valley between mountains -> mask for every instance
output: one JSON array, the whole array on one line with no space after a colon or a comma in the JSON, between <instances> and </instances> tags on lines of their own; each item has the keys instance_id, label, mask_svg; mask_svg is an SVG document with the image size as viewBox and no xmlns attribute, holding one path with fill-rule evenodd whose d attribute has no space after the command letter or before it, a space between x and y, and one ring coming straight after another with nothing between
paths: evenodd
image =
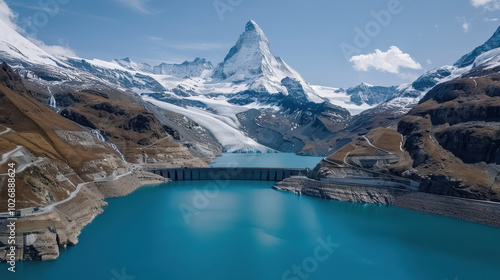
<instances>
[{"instance_id":1,"label":"valley between mountains","mask_svg":"<svg viewBox=\"0 0 500 280\"><path fill-rule=\"evenodd\" d=\"M175 167L205 167L222 153L271 153L282 152L325 157L311 173L310 177L282 181L276 188L297 193L341 200L386 204L427 211L414 205L416 200L399 200L401 193L411 192L423 203L431 196L429 207L439 204L441 208L431 212L498 226L500 194L500 28L484 43L454 63L431 70L411 83L386 87L364 84L345 89L310 84L282 58L272 54L270 41L256 22L250 20L222 62L215 64L202 58L177 64L162 63L154 67L128 58L109 61L50 55L0 20L0 118L0 200L8 200L7 173L11 162L17 165L17 208L21 209L17 237L19 260L46 260L58 258L60 248L77 244L80 231L104 210L105 198L127 195L143 185L162 182L166 179L146 171L153 169ZM6 260L7 248L6 220L0 220L0 260ZM463 209L453 203L459 213L446 212L448 201L465 200ZM397 185L397 191L374 187L373 181ZM5 217L6 205L1 204L0 210ZM358 188L366 183L369 189ZM481 206L490 209L481 213ZM350 188L354 181L358 186Z\"/></svg>"}]
</instances>

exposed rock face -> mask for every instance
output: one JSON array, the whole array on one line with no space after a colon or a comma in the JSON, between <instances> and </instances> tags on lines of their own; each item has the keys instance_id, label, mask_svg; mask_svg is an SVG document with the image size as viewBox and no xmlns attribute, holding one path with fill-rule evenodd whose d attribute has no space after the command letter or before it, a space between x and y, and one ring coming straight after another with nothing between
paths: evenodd
<instances>
[{"instance_id":1,"label":"exposed rock face","mask_svg":"<svg viewBox=\"0 0 500 280\"><path fill-rule=\"evenodd\" d=\"M61 107L66 108L64 107L69 107L78 102L81 102L74 94L70 93L65 93L63 94L59 93L54 95L55 101L56 99L56 104Z\"/></svg>"},{"instance_id":2,"label":"exposed rock face","mask_svg":"<svg viewBox=\"0 0 500 280\"><path fill-rule=\"evenodd\" d=\"M410 155L413 160L413 167L419 166L427 161L430 157L429 153L425 149L426 140L425 136L430 137L428 133L431 126L430 118L424 118L420 119L408 117L405 117L398 125L398 131L407 138L404 145L405 150L409 152Z\"/></svg>"},{"instance_id":3,"label":"exposed rock face","mask_svg":"<svg viewBox=\"0 0 500 280\"><path fill-rule=\"evenodd\" d=\"M452 72L450 68L445 66L444 67L440 67L430 71L423 75L418 78L412 83L412 87L416 90L419 91L423 91L430 88L434 87L436 85L437 81L441 80L446 77L451 76Z\"/></svg>"},{"instance_id":4,"label":"exposed rock face","mask_svg":"<svg viewBox=\"0 0 500 280\"><path fill-rule=\"evenodd\" d=\"M146 103L145 106L150 112L154 113L161 123L166 131L175 138L178 137L177 141L189 149L189 150L194 156L205 159L206 162L211 162L222 153L223 147L218 142L212 133L195 122L180 114L175 113L171 111L163 110L155 106L150 103Z\"/></svg>"},{"instance_id":5,"label":"exposed rock face","mask_svg":"<svg viewBox=\"0 0 500 280\"><path fill-rule=\"evenodd\" d=\"M386 87L380 86L374 86L363 83L357 86L347 89L346 93L351 96L351 101L356 104L360 105L364 103L371 105L379 104L389 100L390 98L395 96L396 93L398 93L397 86Z\"/></svg>"},{"instance_id":6,"label":"exposed rock face","mask_svg":"<svg viewBox=\"0 0 500 280\"><path fill-rule=\"evenodd\" d=\"M24 248L23 253L23 260L52 260L58 258L59 254L58 240L57 230L53 227L48 227L36 232L26 233L23 234L23 244Z\"/></svg>"},{"instance_id":7,"label":"exposed rock face","mask_svg":"<svg viewBox=\"0 0 500 280\"><path fill-rule=\"evenodd\" d=\"M89 106L93 109L106 112L110 114L119 115L123 115L125 114L125 110L121 108L119 108L107 102L102 102L104 103L99 103ZM69 106L70 106L77 102L73 102L72 104L68 105Z\"/></svg>"},{"instance_id":8,"label":"exposed rock face","mask_svg":"<svg viewBox=\"0 0 500 280\"><path fill-rule=\"evenodd\" d=\"M240 124L244 127L248 134L253 136L258 142L266 146L279 151L295 153L299 151L305 145L303 141L296 137L287 138L284 134L276 130L275 131L275 127L270 127L263 125L262 116L266 116L267 114L262 114L258 109L253 109L239 114L238 117Z\"/></svg>"},{"instance_id":9,"label":"exposed rock face","mask_svg":"<svg viewBox=\"0 0 500 280\"><path fill-rule=\"evenodd\" d=\"M162 162L170 166L175 163L183 162L190 165L199 166L206 165L203 161L191 155L186 148L175 142L175 139L169 135L169 131L175 134L175 131L163 125L154 113L149 112L143 105L122 101L119 96L115 97L104 96L95 91L81 92L71 94L72 99L78 101L62 111L61 115L70 119L82 125L99 131L107 141L115 144L129 162L145 164L153 164L158 167ZM178 132L176 137L179 138Z\"/></svg>"},{"instance_id":10,"label":"exposed rock face","mask_svg":"<svg viewBox=\"0 0 500 280\"><path fill-rule=\"evenodd\" d=\"M91 134L72 122L53 111L34 99L19 79L14 77L8 81L18 90L14 91L0 84L0 124L11 129L9 133L0 135L2 154L11 151L18 146L22 146L35 156L46 159L58 165L61 171L73 169L75 174L84 178L90 174L83 171L82 167L88 162L93 162L106 159L98 166L101 171L109 175L118 168L124 166L117 152L109 146L95 143ZM0 77L9 77L8 71L0 71ZM72 141L77 134L80 141ZM57 173L57 168L53 168L52 173ZM6 194L2 190L1 195ZM0 167L4 168L3 163Z\"/></svg>"},{"instance_id":11,"label":"exposed rock face","mask_svg":"<svg viewBox=\"0 0 500 280\"><path fill-rule=\"evenodd\" d=\"M439 130L435 134L436 139L442 147L452 152L457 157L461 159L466 163L477 163L481 162L499 164L500 166L500 123L493 125L477 124L471 123L460 126L453 126Z\"/></svg>"},{"instance_id":12,"label":"exposed rock face","mask_svg":"<svg viewBox=\"0 0 500 280\"><path fill-rule=\"evenodd\" d=\"M307 102L302 99L304 95L293 95L285 96L281 96L280 106L284 109L280 111L265 109L258 110L254 109L241 113L237 115L239 121L246 133L255 139L260 143L276 150L283 152L289 152L313 155L323 155L328 154L328 146L323 143L331 138L334 133L345 127L345 122L350 119L350 115L345 109L326 103L319 104L311 102ZM299 84L293 83L290 79L290 82L296 86L300 90Z\"/></svg>"},{"instance_id":13,"label":"exposed rock face","mask_svg":"<svg viewBox=\"0 0 500 280\"><path fill-rule=\"evenodd\" d=\"M500 207L485 202L456 198L445 197L421 192L413 192L405 190L380 187L354 186L348 186L326 182L317 181L302 177L292 177L276 184L273 188L278 190L294 192L296 194L300 194L322 198L342 201L390 205L403 208L461 219L496 226L500 226Z\"/></svg>"},{"instance_id":14,"label":"exposed rock face","mask_svg":"<svg viewBox=\"0 0 500 280\"><path fill-rule=\"evenodd\" d=\"M307 96L302 86L299 81L296 80L289 77L285 77L287 78L282 79L281 83L287 90L292 99L293 99L297 102L306 103L308 102Z\"/></svg>"},{"instance_id":15,"label":"exposed rock face","mask_svg":"<svg viewBox=\"0 0 500 280\"><path fill-rule=\"evenodd\" d=\"M148 73L152 73L153 71L153 67L146 63L138 63L132 60L128 57L127 57L123 59L115 59L114 62L123 67L129 70L143 72Z\"/></svg>"},{"instance_id":16,"label":"exposed rock face","mask_svg":"<svg viewBox=\"0 0 500 280\"><path fill-rule=\"evenodd\" d=\"M186 61L180 64L171 64L163 63L159 65L154 67L153 72L156 74L170 75L175 76L180 78L191 77L200 77L206 71L211 70L214 68L211 62L205 59L201 58L197 58L192 61Z\"/></svg>"},{"instance_id":17,"label":"exposed rock face","mask_svg":"<svg viewBox=\"0 0 500 280\"><path fill-rule=\"evenodd\" d=\"M88 120L86 116L83 115L73 111L67 109L63 109L65 110L61 111L61 116L62 116L80 125L88 127L92 129L96 129L97 128L93 123Z\"/></svg>"},{"instance_id":18,"label":"exposed rock face","mask_svg":"<svg viewBox=\"0 0 500 280\"><path fill-rule=\"evenodd\" d=\"M483 77L458 79L435 86L422 100L418 106L409 113L398 125L398 131L405 136L404 149L408 151L413 161L411 166L421 178L421 190L427 192L478 199L500 201L500 179L496 168L500 162L500 97L496 96L500 76L496 74Z\"/></svg>"},{"instance_id":19,"label":"exposed rock face","mask_svg":"<svg viewBox=\"0 0 500 280\"><path fill-rule=\"evenodd\" d=\"M150 124L152 120L152 117L149 118L141 114L140 114L129 120L128 125L125 129L131 129L137 132L142 133L143 133L152 129L151 128Z\"/></svg>"},{"instance_id":20,"label":"exposed rock face","mask_svg":"<svg viewBox=\"0 0 500 280\"><path fill-rule=\"evenodd\" d=\"M5 63L5 62L1 64L0 69L1 67L0 76L0 83L4 85L6 87L10 89L15 91L18 90L25 90L22 84L22 80L20 76L18 75Z\"/></svg>"}]
</instances>

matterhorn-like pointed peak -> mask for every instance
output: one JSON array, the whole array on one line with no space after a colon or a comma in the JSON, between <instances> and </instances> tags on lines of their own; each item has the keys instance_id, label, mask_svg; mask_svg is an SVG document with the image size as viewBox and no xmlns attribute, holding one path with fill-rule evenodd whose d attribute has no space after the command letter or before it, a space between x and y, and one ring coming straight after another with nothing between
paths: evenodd
<instances>
[{"instance_id":1,"label":"matterhorn-like pointed peak","mask_svg":"<svg viewBox=\"0 0 500 280\"><path fill-rule=\"evenodd\" d=\"M246 32L256 30L261 30L260 28L256 22L252 20L249 20L246 25L245 30Z\"/></svg>"},{"instance_id":2,"label":"matterhorn-like pointed peak","mask_svg":"<svg viewBox=\"0 0 500 280\"><path fill-rule=\"evenodd\" d=\"M222 63L218 64L211 77L215 81L223 81L240 85L247 84L246 90L251 90L256 92L273 94L277 93L301 95L304 94L308 100L315 102L323 102L324 100L318 96L307 82L301 77L299 73L286 64L283 59L274 55L271 51L269 41L262 30L255 21L251 20L245 24L245 30L240 36L236 44L232 47ZM300 90L300 94L296 90Z\"/></svg>"},{"instance_id":3,"label":"matterhorn-like pointed peak","mask_svg":"<svg viewBox=\"0 0 500 280\"><path fill-rule=\"evenodd\" d=\"M249 20L246 25L245 28L245 32L240 36L240 40L243 37L257 37L257 41L265 41L267 44L268 40L263 31L255 21L251 20Z\"/></svg>"},{"instance_id":4,"label":"matterhorn-like pointed peak","mask_svg":"<svg viewBox=\"0 0 500 280\"><path fill-rule=\"evenodd\" d=\"M233 76L234 80L243 80L253 78L262 75L263 69L263 63L267 63L272 61L274 65L278 64L270 49L269 43L264 33L260 28L255 21L251 20L245 25L245 30L240 36L236 44L232 47L222 63L218 65L213 77L219 79L224 79Z\"/></svg>"}]
</instances>

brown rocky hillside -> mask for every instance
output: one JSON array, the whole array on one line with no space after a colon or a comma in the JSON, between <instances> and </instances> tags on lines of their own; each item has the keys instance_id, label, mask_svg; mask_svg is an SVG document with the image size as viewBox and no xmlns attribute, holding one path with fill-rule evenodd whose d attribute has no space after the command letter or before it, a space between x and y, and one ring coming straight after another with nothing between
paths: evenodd
<instances>
[{"instance_id":1,"label":"brown rocky hillside","mask_svg":"<svg viewBox=\"0 0 500 280\"><path fill-rule=\"evenodd\" d=\"M21 78L6 64L1 64L0 69L0 152L5 160L0 159L0 174L7 173L8 163L16 163L16 167L19 171L16 175L17 209L48 205L67 198L79 183L91 181L127 173L127 163L123 162L121 155L108 144L92 136L89 127L98 129L110 141L116 144L120 150L124 152L128 162L146 163L135 168L163 166L206 166L205 162L192 156L186 148L174 142L172 138L159 123L157 119L140 105L116 99L110 100L108 96L95 92L67 94L76 101L66 110L71 117L65 118L34 98L37 94L27 90ZM0 176L0 200L7 201L6 176ZM0 212L6 211L5 204L0 207ZM86 119L88 127L81 126Z\"/></svg>"},{"instance_id":2,"label":"brown rocky hillside","mask_svg":"<svg viewBox=\"0 0 500 280\"><path fill-rule=\"evenodd\" d=\"M412 174L423 179L422 190L433 193L489 200L500 201L500 74L496 74L483 77L458 79L438 85L425 96L417 107L410 112L399 124L398 131L405 136L404 148L410 153L412 161L406 166ZM400 168L400 173L405 168Z\"/></svg>"},{"instance_id":3,"label":"brown rocky hillside","mask_svg":"<svg viewBox=\"0 0 500 280\"><path fill-rule=\"evenodd\" d=\"M156 116L139 103L134 103L112 98L106 94L92 91L74 93L56 94L57 103L67 108L60 112L61 115L83 126L97 130L110 142L115 144L129 162L152 165L165 164L189 166L204 166L204 162L190 154L187 148L175 142L173 137L167 133L168 128L162 125Z\"/></svg>"}]
</instances>

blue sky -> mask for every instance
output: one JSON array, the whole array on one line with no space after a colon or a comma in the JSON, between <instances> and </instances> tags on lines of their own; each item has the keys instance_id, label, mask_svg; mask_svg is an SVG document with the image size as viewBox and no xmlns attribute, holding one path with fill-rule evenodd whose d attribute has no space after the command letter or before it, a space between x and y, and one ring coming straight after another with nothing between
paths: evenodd
<instances>
[{"instance_id":1,"label":"blue sky","mask_svg":"<svg viewBox=\"0 0 500 280\"><path fill-rule=\"evenodd\" d=\"M258 0L192 0L176 1L154 0L30 0L0 0L5 2L17 14L16 21L20 26L37 21L37 31L29 33L49 45L63 45L81 57L109 60L126 57L156 65L162 62L180 62L204 56L215 64L221 62L244 28L245 23L250 19L255 20L265 32L270 42L273 53L281 57L310 83L339 87L353 86L363 82L379 85L392 85L410 81L427 70L446 64L450 64L488 39L500 24L500 0L385 0L381 1L365 0L342 1L320 0L288 0L284 1ZM43 17L44 3L57 3L58 9L51 8ZM386 16L377 22L374 13ZM360 29L366 35L365 40L354 40L365 36L358 33Z\"/></svg>"}]
</instances>

